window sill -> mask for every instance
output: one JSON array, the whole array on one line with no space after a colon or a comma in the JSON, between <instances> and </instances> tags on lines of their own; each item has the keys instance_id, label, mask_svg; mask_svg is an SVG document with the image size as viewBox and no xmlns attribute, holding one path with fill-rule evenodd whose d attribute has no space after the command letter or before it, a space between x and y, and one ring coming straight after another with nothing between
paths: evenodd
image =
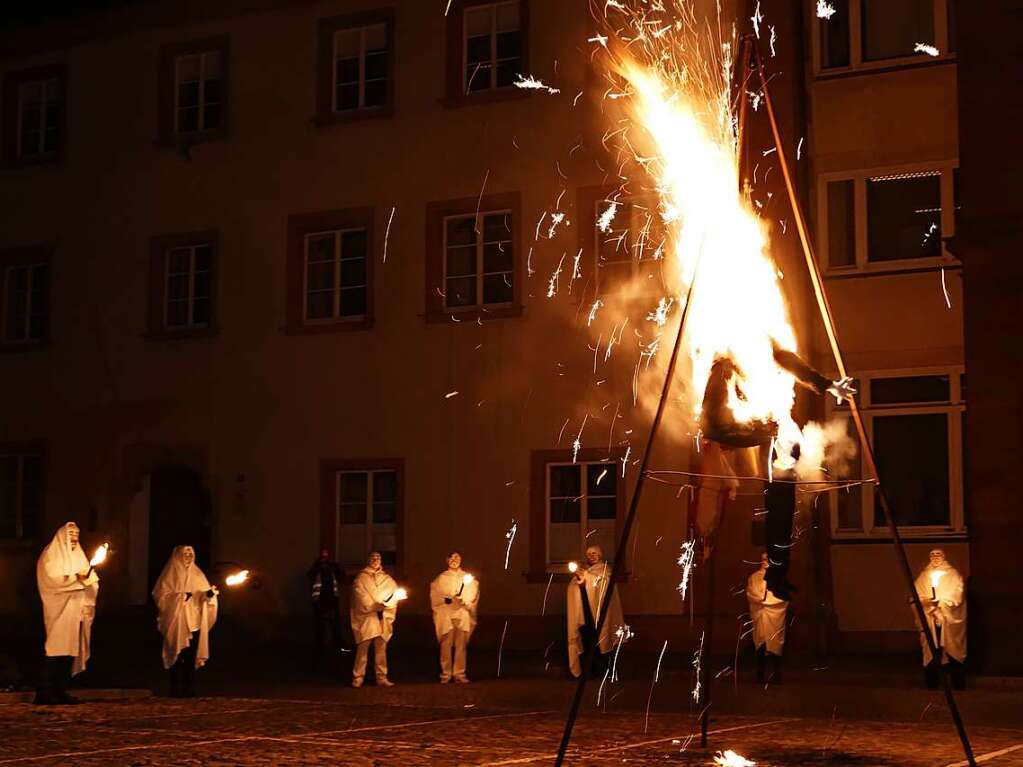
<instances>
[{"instance_id":1,"label":"window sill","mask_svg":"<svg viewBox=\"0 0 1023 767\"><path fill-rule=\"evenodd\" d=\"M923 272L935 272L943 269L960 270L963 263L954 257L941 258L904 259L880 262L869 262L863 266L855 265L840 267L829 267L825 272L824 276L826 280L838 279L861 278Z\"/></svg>"},{"instance_id":2,"label":"window sill","mask_svg":"<svg viewBox=\"0 0 1023 767\"><path fill-rule=\"evenodd\" d=\"M439 101L446 108L456 108L497 103L525 99L532 95L529 91L513 86L507 86L502 88L476 92L468 94L462 93L447 95Z\"/></svg>"},{"instance_id":3,"label":"window sill","mask_svg":"<svg viewBox=\"0 0 1023 767\"><path fill-rule=\"evenodd\" d=\"M215 326L204 328L193 328L177 330L162 329L155 331L151 331L143 335L143 339L147 341L173 341L191 339L216 337L219 333L219 328Z\"/></svg>"},{"instance_id":4,"label":"window sill","mask_svg":"<svg viewBox=\"0 0 1023 767\"><path fill-rule=\"evenodd\" d=\"M491 320L518 317L523 314L523 308L521 304L490 307L473 307L454 309L443 311L430 311L423 315L426 323L437 324L445 323L454 324L466 322L478 324Z\"/></svg>"},{"instance_id":5,"label":"window sill","mask_svg":"<svg viewBox=\"0 0 1023 767\"><path fill-rule=\"evenodd\" d=\"M363 108L351 110L320 113L314 116L311 121L317 128L328 128L334 126L371 120L389 118L394 116L394 108L392 104L382 106Z\"/></svg>"},{"instance_id":6,"label":"window sill","mask_svg":"<svg viewBox=\"0 0 1023 767\"><path fill-rule=\"evenodd\" d=\"M819 69L815 75L815 81L821 81L871 75L904 70L950 64L956 64L958 56L954 51L934 57L923 54L867 62L841 67Z\"/></svg>"},{"instance_id":7,"label":"window sill","mask_svg":"<svg viewBox=\"0 0 1023 767\"><path fill-rule=\"evenodd\" d=\"M338 332L363 331L372 329L374 322L372 317L362 317L364 318L317 323L304 323L288 325L284 330L285 335L292 336L327 334Z\"/></svg>"}]
</instances>

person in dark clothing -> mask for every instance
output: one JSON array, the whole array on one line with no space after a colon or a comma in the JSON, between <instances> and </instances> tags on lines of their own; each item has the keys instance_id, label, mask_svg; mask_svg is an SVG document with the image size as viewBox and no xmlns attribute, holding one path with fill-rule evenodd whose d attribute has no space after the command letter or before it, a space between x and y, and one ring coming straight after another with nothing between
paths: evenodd
<instances>
[{"instance_id":1,"label":"person in dark clothing","mask_svg":"<svg viewBox=\"0 0 1023 767\"><path fill-rule=\"evenodd\" d=\"M322 662L323 652L327 642L327 634L330 633L330 642L336 649L345 649L346 643L342 634L339 606L340 584L344 576L343 570L332 558L329 550L324 548L308 570L307 576L311 586L311 595L314 636L317 666Z\"/></svg>"}]
</instances>

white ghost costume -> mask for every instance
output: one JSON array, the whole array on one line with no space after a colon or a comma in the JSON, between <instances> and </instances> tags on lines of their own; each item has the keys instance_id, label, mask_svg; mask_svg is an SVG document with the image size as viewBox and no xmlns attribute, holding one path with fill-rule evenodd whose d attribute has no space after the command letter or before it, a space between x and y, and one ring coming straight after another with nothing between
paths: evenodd
<instances>
[{"instance_id":1,"label":"white ghost costume","mask_svg":"<svg viewBox=\"0 0 1023 767\"><path fill-rule=\"evenodd\" d=\"M570 579L567 592L567 635L569 667L573 676L578 677L581 673L581 657L584 651L582 636L580 630L587 623L577 576L573 575ZM610 579L612 568L603 560L584 569L580 566L579 573L584 578L585 588L594 625L599 619L599 610ZM600 633L599 648L601 653L610 653L618 639L618 632L625 624L617 588L613 594L606 620Z\"/></svg>"},{"instance_id":2,"label":"white ghost costume","mask_svg":"<svg viewBox=\"0 0 1023 767\"><path fill-rule=\"evenodd\" d=\"M179 546L174 549L152 591L152 596L158 608L158 628L164 639L162 656L164 668L169 669L175 664L180 653L190 645L193 631L198 633L195 661L195 668L201 668L210 658L209 631L216 622L218 611L217 595L208 596L211 587L207 578L196 562L186 565L184 561L184 551L192 547Z\"/></svg>"},{"instance_id":3,"label":"white ghost costume","mask_svg":"<svg viewBox=\"0 0 1023 767\"><path fill-rule=\"evenodd\" d=\"M440 646L441 680L446 681L452 678L465 680L466 668L466 646L477 622L477 610L479 598L479 585L476 579L465 584L466 573L460 568L453 570L449 568L437 576L431 583L430 594L436 636ZM453 601L456 595L460 595L460 602ZM454 662L452 667L452 648L454 652ZM449 605L444 599L453 599Z\"/></svg>"},{"instance_id":4,"label":"white ghost costume","mask_svg":"<svg viewBox=\"0 0 1023 767\"><path fill-rule=\"evenodd\" d=\"M37 564L37 584L42 604L46 635L45 652L48 657L73 656L71 671L73 676L84 670L90 655L91 630L98 593L98 576L94 570L85 582L78 581L77 574L89 571L89 562L80 543L73 549L70 542L69 527L72 523L67 523L60 528L40 555Z\"/></svg>"},{"instance_id":5,"label":"white ghost costume","mask_svg":"<svg viewBox=\"0 0 1023 767\"><path fill-rule=\"evenodd\" d=\"M777 597L767 586L765 578L766 568L762 567L750 575L747 582L746 591L752 627L752 634L754 645L758 650L766 644L766 651L774 655L782 655L785 638L788 602Z\"/></svg>"},{"instance_id":6,"label":"white ghost costume","mask_svg":"<svg viewBox=\"0 0 1023 767\"><path fill-rule=\"evenodd\" d=\"M928 627L936 646L943 649L942 663L947 663L949 657L959 662L965 661L967 650L967 636L966 631L967 611L963 577L943 558L941 566L935 567L929 564L916 578L915 587L923 605ZM924 666L928 666L933 658L925 637L921 631L920 637ZM932 586L932 575L935 571L942 574L936 578L937 584ZM932 593L938 604L932 604ZM939 638L936 626L941 628Z\"/></svg>"},{"instance_id":7,"label":"white ghost costume","mask_svg":"<svg viewBox=\"0 0 1023 767\"><path fill-rule=\"evenodd\" d=\"M367 565L356 577L353 583L350 611L350 622L357 647L353 670L353 680L361 685L365 670L370 642L374 643L377 680L387 677L386 644L392 636L398 601L396 597L397 585L393 578L382 569L375 571Z\"/></svg>"}]
</instances>

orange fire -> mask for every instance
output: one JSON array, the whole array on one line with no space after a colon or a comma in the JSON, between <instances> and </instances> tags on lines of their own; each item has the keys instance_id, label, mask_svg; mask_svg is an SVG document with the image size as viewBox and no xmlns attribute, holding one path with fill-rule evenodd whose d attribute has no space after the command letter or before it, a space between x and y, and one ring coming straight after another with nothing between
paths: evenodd
<instances>
[{"instance_id":1,"label":"orange fire","mask_svg":"<svg viewBox=\"0 0 1023 767\"><path fill-rule=\"evenodd\" d=\"M104 543L98 547L92 558L89 560L90 567L95 567L101 565L106 560L109 550L109 543Z\"/></svg>"},{"instance_id":2,"label":"orange fire","mask_svg":"<svg viewBox=\"0 0 1023 767\"><path fill-rule=\"evenodd\" d=\"M249 574L249 570L245 569L229 575L225 578L225 585L231 587L239 585L247 581Z\"/></svg>"}]
</instances>

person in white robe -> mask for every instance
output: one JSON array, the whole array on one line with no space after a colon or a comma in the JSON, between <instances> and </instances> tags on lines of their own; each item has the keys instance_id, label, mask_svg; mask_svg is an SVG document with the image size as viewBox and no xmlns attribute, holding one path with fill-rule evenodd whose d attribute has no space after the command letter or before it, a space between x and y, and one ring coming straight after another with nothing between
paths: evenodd
<instances>
[{"instance_id":1,"label":"person in white robe","mask_svg":"<svg viewBox=\"0 0 1023 767\"><path fill-rule=\"evenodd\" d=\"M59 529L39 557L36 570L38 590L42 604L46 635L45 649L46 661L41 683L33 702L44 705L80 703L65 691L71 676L84 670L90 655L91 629L95 613L99 578L82 549L79 540L79 529L76 523L68 522Z\"/></svg>"},{"instance_id":2,"label":"person in white robe","mask_svg":"<svg viewBox=\"0 0 1023 767\"><path fill-rule=\"evenodd\" d=\"M194 671L204 665L210 658L209 632L216 621L218 609L217 590L209 581L195 560L195 552L192 546L177 546L172 552L152 591L152 595L158 609L158 628L163 638L162 661L170 679L170 697L194 697Z\"/></svg>"},{"instance_id":3,"label":"person in white robe","mask_svg":"<svg viewBox=\"0 0 1023 767\"><path fill-rule=\"evenodd\" d=\"M469 683L466 673L466 650L468 641L476 625L479 596L479 585L477 579L461 570L461 552L451 551L447 558L447 568L431 582L430 595L436 636L440 646L440 682L446 685L452 678L458 683Z\"/></svg>"},{"instance_id":4,"label":"person in white robe","mask_svg":"<svg viewBox=\"0 0 1023 767\"><path fill-rule=\"evenodd\" d=\"M377 686L394 686L388 677L386 649L393 632L393 627L400 598L398 586L392 577L382 569L382 560L379 552L371 552L366 565L354 579L350 610L350 619L356 647L353 669L352 686L358 688L363 684L370 646L373 645Z\"/></svg>"},{"instance_id":5,"label":"person in white robe","mask_svg":"<svg viewBox=\"0 0 1023 767\"><path fill-rule=\"evenodd\" d=\"M942 548L929 551L929 563L919 574L915 582L916 590L922 604L927 622L927 626L941 657L934 659L922 629L919 624L923 666L928 687L934 688L938 686L942 667L947 666L953 685L961 690L965 685L964 664L967 653L967 610L964 580L958 570L949 563Z\"/></svg>"},{"instance_id":6,"label":"person in white robe","mask_svg":"<svg viewBox=\"0 0 1023 767\"><path fill-rule=\"evenodd\" d=\"M751 574L747 580L746 593L752 627L752 635L757 654L757 682L763 682L765 677L765 667L769 662L772 667L769 679L776 683L781 681L780 670L786 631L786 616L789 603L775 595L768 587L766 580L769 563L768 555L764 553L761 557L761 567Z\"/></svg>"},{"instance_id":7,"label":"person in white robe","mask_svg":"<svg viewBox=\"0 0 1023 767\"><path fill-rule=\"evenodd\" d=\"M610 581L612 568L604 559L602 549L596 545L586 548L586 565L580 565L570 580L567 592L567 639L569 668L572 676L578 677L582 674L581 659L587 649L595 644L599 647L600 657L595 667L595 673L603 674L608 662L608 657L617 642L623 641L627 632L617 588L613 593L606 620L601 630L598 642L596 634L596 623L599 618L599 611Z\"/></svg>"}]
</instances>

